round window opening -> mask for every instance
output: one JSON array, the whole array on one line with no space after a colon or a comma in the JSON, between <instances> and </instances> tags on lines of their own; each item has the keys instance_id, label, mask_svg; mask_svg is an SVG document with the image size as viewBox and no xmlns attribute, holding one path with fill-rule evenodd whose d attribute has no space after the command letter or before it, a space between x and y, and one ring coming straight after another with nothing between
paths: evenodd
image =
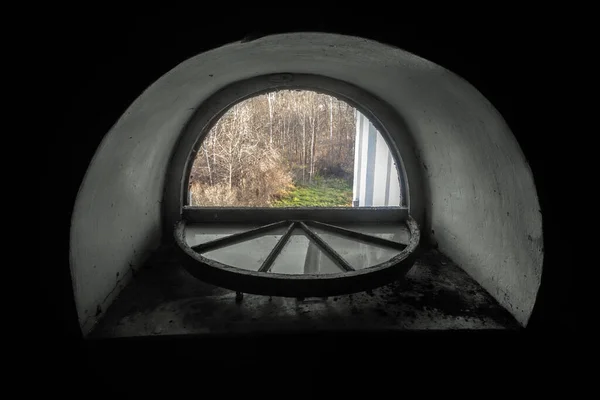
<instances>
[{"instance_id":1,"label":"round window opening","mask_svg":"<svg viewBox=\"0 0 600 400\"><path fill-rule=\"evenodd\" d=\"M175 226L175 239L186 270L201 280L240 292L287 297L322 297L370 290L403 276L412 266L419 241L419 228L409 213L409 194L401 153L394 140L393 123L386 124L386 106L358 88L326 78L302 75L276 74L236 83L215 94L198 109L185 134L195 139L191 147L181 151L185 156L180 197L181 220Z\"/></svg>"}]
</instances>

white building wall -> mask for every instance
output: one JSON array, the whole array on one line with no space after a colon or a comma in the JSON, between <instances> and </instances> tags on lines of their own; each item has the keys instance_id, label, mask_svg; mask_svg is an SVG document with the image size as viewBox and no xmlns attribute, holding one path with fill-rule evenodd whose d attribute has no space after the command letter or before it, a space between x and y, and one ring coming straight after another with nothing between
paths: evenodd
<instances>
[{"instance_id":1,"label":"white building wall","mask_svg":"<svg viewBox=\"0 0 600 400\"><path fill-rule=\"evenodd\" d=\"M388 146L383 137L365 116L359 112L356 112L355 172L354 177L353 196L355 201L353 206L400 206L400 188L396 166Z\"/></svg>"}]
</instances>

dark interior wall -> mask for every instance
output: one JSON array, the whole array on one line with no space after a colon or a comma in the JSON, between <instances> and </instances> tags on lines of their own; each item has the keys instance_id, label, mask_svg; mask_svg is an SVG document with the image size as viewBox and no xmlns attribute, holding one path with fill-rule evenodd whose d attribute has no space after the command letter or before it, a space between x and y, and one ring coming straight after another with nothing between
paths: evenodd
<instances>
[{"instance_id":1,"label":"dark interior wall","mask_svg":"<svg viewBox=\"0 0 600 400\"><path fill-rule=\"evenodd\" d=\"M544 40L536 40L537 47L530 46L536 33L527 34L530 25L512 24L514 36L500 35L494 25L487 23L479 26L465 25L461 28L442 26L425 30L418 29L418 23L390 29L374 29L370 24L336 23L308 23L288 20L284 23L262 24L258 23L238 24L236 30L229 26L218 25L201 28L189 28L190 24L176 24L156 18L108 18L110 29L106 28L106 20L96 22L84 20L59 26L48 38L53 39L52 43L44 42L43 50L51 52L54 64L48 67L48 91L69 106L60 108L54 116L57 124L62 124L62 135L52 141L50 148L72 161L64 165L64 176L72 178L62 182L65 195L57 204L64 211L63 216L71 212L77 190L92 156L103 136L136 97L151 83L180 62L203 51L238 39L262 26L265 33L294 30L318 30L360 35L396 45L446 67L465 78L487 97L501 113L514 133L533 171L543 212L552 216L554 210L550 202L543 170L548 157L539 147L540 139L549 134L534 128L533 120L544 116L535 105L540 87L539 61L543 52ZM552 246L547 246L542 288L529 326L544 326L544 322L564 321L565 302L555 300L552 283L559 274L552 267ZM53 275L60 287L62 295L55 304L59 320L76 332L77 318L75 313L68 268L67 249L63 246L65 267L59 275ZM544 234L546 243L553 238L551 226L545 218ZM61 226L67 227L66 219L62 220ZM62 236L68 235L65 229Z\"/></svg>"},{"instance_id":2,"label":"dark interior wall","mask_svg":"<svg viewBox=\"0 0 600 400\"><path fill-rule=\"evenodd\" d=\"M470 84L446 69L403 50L358 37L316 33L298 33L266 36L247 42L235 42L185 60L152 84L134 101L104 138L83 180L73 212L71 236L71 269L76 300L83 331L87 333L99 317L93 311L108 308L133 272L160 243L161 219L172 227L180 217L164 218L164 211L179 214L177 209L161 208L161 203L168 206L179 188L166 186L166 180L176 178L167 174L172 153L194 111L214 93L232 83L265 74L284 72L325 76L350 83L381 99L403 120L403 127L389 131L400 152L407 175L410 200L410 212L427 236L433 232L441 250L455 261L487 290L523 324L527 324L541 280L543 243L539 203L530 170L509 128L494 107ZM432 218L426 223L424 213Z\"/></svg>"}]
</instances>

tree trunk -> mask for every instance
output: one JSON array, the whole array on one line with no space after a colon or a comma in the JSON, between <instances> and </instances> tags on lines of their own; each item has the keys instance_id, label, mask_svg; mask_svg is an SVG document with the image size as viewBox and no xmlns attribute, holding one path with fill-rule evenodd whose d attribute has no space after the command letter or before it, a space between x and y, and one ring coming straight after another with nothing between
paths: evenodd
<instances>
[{"instance_id":1,"label":"tree trunk","mask_svg":"<svg viewBox=\"0 0 600 400\"><path fill-rule=\"evenodd\" d=\"M229 194L231 194L232 188L232 176L233 164L231 161L229 164L229 176L228 180Z\"/></svg>"},{"instance_id":2,"label":"tree trunk","mask_svg":"<svg viewBox=\"0 0 600 400\"><path fill-rule=\"evenodd\" d=\"M228 154L229 162L229 180L228 178L229 193L231 196L232 186L232 180L233 160L233 153L232 142L230 139L229 144L229 156Z\"/></svg>"},{"instance_id":3,"label":"tree trunk","mask_svg":"<svg viewBox=\"0 0 600 400\"><path fill-rule=\"evenodd\" d=\"M210 159L208 153L207 146L202 146L204 149L207 165L209 176L209 180L211 187L213 184L212 172L211 168Z\"/></svg>"},{"instance_id":4,"label":"tree trunk","mask_svg":"<svg viewBox=\"0 0 600 400\"><path fill-rule=\"evenodd\" d=\"M312 118L311 124L312 124L311 146L310 166L309 175L309 182L312 183L313 173L314 175L314 166L315 158L314 160L315 144L316 118Z\"/></svg>"},{"instance_id":5,"label":"tree trunk","mask_svg":"<svg viewBox=\"0 0 600 400\"><path fill-rule=\"evenodd\" d=\"M288 123L286 126L285 132L285 136L286 140L289 140L289 132L291 121L288 121ZM288 150L287 155L288 159L291 158L291 144L288 144Z\"/></svg>"},{"instance_id":6,"label":"tree trunk","mask_svg":"<svg viewBox=\"0 0 600 400\"><path fill-rule=\"evenodd\" d=\"M285 154L286 147L285 134L285 126L286 128L285 119L285 115L282 122L283 126L281 130L280 141L282 149L282 154Z\"/></svg>"},{"instance_id":7,"label":"tree trunk","mask_svg":"<svg viewBox=\"0 0 600 400\"><path fill-rule=\"evenodd\" d=\"M333 97L330 97L330 139L329 137L330 143L329 159L329 163L331 166L333 159L332 161L333 153Z\"/></svg>"},{"instance_id":8,"label":"tree trunk","mask_svg":"<svg viewBox=\"0 0 600 400\"><path fill-rule=\"evenodd\" d=\"M270 144L274 143L273 142L273 114L272 97L271 99L272 93L268 93L267 95L269 110L269 117L270 137Z\"/></svg>"},{"instance_id":9,"label":"tree trunk","mask_svg":"<svg viewBox=\"0 0 600 400\"><path fill-rule=\"evenodd\" d=\"M305 179L306 157L306 115L307 114L303 113L302 134L302 179L303 183L305 183Z\"/></svg>"},{"instance_id":10,"label":"tree trunk","mask_svg":"<svg viewBox=\"0 0 600 400\"><path fill-rule=\"evenodd\" d=\"M219 127L220 120L218 120L215 126L214 130L212 134L212 145L213 161L213 165L216 165L216 143Z\"/></svg>"}]
</instances>

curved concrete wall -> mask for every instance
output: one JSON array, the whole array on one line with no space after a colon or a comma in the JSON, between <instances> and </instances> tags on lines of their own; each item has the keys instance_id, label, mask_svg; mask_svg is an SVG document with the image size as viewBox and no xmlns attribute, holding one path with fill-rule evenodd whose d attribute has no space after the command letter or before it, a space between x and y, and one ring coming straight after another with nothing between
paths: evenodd
<instances>
[{"instance_id":1,"label":"curved concrete wall","mask_svg":"<svg viewBox=\"0 0 600 400\"><path fill-rule=\"evenodd\" d=\"M404 121L411 135L414 159L404 161L407 172L422 178L423 190L411 190L411 212L425 225L421 228L438 242L441 250L458 263L500 301L522 324L526 324L534 304L541 277L542 253L541 217L531 172L512 134L499 114L479 92L465 81L441 67L404 51L361 38L326 34L308 33L269 36L252 42L230 44L187 60L156 81L133 103L105 137L84 178L73 212L71 234L71 267L79 316L85 335L127 281L131 273L159 243L161 231L161 205L167 167L179 136L195 109L209 96L232 82L264 74L283 72L321 74L360 86L393 107Z\"/></svg>"}]
</instances>

